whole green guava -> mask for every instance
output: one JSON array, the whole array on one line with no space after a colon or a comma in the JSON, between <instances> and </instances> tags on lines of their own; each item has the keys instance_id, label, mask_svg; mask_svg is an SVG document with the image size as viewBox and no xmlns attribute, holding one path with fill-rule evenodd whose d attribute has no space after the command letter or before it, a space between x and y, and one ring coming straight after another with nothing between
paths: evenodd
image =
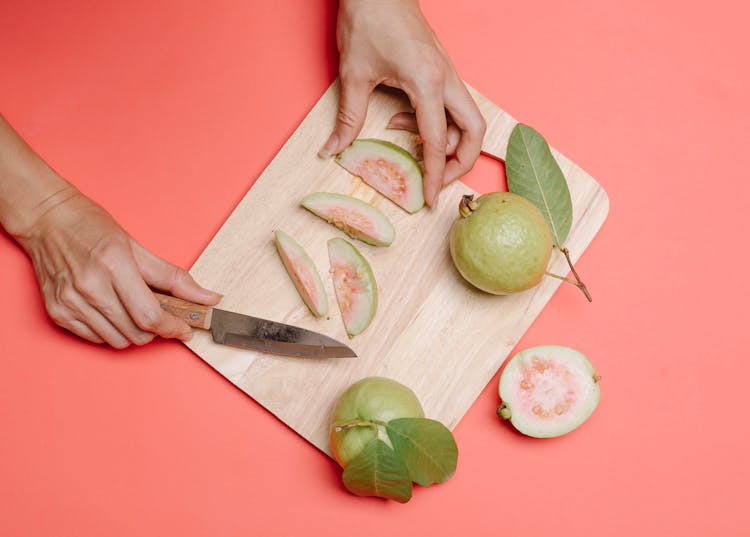
<instances>
[{"instance_id":1,"label":"whole green guava","mask_svg":"<svg viewBox=\"0 0 750 537\"><path fill-rule=\"evenodd\" d=\"M509 192L496 192L483 195L474 201L472 196L464 196L459 207L460 216L450 230L450 251L454 264L463 278L476 287L486 292L501 295L523 291L537 285L545 273L552 252L552 240L547 222L537 207L525 198Z\"/></svg>"},{"instance_id":2,"label":"whole green guava","mask_svg":"<svg viewBox=\"0 0 750 537\"><path fill-rule=\"evenodd\" d=\"M424 411L415 393L408 387L394 380L382 377L368 377L353 384L337 399L331 418L330 445L333 456L344 469L349 462L356 457L373 438L379 438L391 447L391 443L383 426L377 425L398 418L424 418Z\"/></svg>"}]
</instances>

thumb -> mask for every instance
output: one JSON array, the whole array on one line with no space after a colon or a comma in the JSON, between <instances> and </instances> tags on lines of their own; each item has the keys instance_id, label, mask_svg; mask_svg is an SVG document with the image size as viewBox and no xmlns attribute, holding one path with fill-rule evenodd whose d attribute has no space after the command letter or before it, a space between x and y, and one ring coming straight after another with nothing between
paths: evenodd
<instances>
[{"instance_id":1,"label":"thumb","mask_svg":"<svg viewBox=\"0 0 750 537\"><path fill-rule=\"evenodd\" d=\"M331 135L319 153L320 158L327 158L338 153L351 144L360 132L365 120L369 98L373 88L369 83L363 81L347 80L342 79L340 96L336 124Z\"/></svg>"}]
</instances>

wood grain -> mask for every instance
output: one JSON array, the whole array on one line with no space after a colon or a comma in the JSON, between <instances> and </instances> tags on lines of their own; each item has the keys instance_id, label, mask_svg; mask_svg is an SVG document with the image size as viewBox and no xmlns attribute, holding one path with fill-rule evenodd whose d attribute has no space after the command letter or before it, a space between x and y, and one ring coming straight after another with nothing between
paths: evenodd
<instances>
[{"instance_id":1,"label":"wood grain","mask_svg":"<svg viewBox=\"0 0 750 537\"><path fill-rule=\"evenodd\" d=\"M210 329L212 317L213 308L183 300L178 298L158 293L154 293L162 308L170 313L186 322L189 326L206 330Z\"/></svg>"},{"instance_id":2,"label":"wood grain","mask_svg":"<svg viewBox=\"0 0 750 537\"><path fill-rule=\"evenodd\" d=\"M277 357L214 344L207 333L197 333L187 345L215 369L318 448L328 454L328 422L333 402L351 383L373 374L392 378L414 389L429 416L453 429L562 282L549 277L533 290L510 296L490 296L468 286L453 267L447 245L448 232L456 216L459 198L473 191L459 181L444 188L437 208L410 215L328 159L316 157L334 124L339 92L338 83L333 83L236 208L191 269L198 282L226 295L219 307L311 329L348 343L360 357L353 360L318 360ZM317 190L349 194L379 207L394 224L397 239L387 248L353 242L371 264L379 287L379 310L372 324L364 333L348 341L336 304L329 272L326 240L344 234L299 206L302 197ZM554 152L570 184L575 217L567 244L575 259L583 252L606 218L609 203L605 192L591 177L559 153ZM330 312L327 318L316 319L301 301L273 246L273 231L280 228L295 238L307 251L322 274L329 298ZM417 153L416 135L384 128L394 113L411 109L398 92L379 89L372 97L362 136L387 139ZM483 151L502 159L515 120L474 90L470 90L489 124ZM549 270L565 275L568 271L564 257L555 254Z\"/></svg>"}]
</instances>

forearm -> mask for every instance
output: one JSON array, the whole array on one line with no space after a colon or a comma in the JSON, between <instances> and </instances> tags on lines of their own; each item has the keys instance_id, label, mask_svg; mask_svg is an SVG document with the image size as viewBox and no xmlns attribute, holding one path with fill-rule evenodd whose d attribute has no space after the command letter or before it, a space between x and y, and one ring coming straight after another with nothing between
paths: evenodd
<instances>
[{"instance_id":1,"label":"forearm","mask_svg":"<svg viewBox=\"0 0 750 537\"><path fill-rule=\"evenodd\" d=\"M14 238L21 240L29 234L35 221L48 210L71 196L76 195L78 191L49 167L21 138L0 114L0 225Z\"/></svg>"}]
</instances>

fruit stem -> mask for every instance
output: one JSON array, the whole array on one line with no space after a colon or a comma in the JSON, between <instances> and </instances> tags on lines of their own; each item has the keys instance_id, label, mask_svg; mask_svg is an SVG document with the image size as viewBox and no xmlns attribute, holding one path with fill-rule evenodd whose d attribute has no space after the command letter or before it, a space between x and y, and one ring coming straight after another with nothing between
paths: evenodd
<instances>
[{"instance_id":1,"label":"fruit stem","mask_svg":"<svg viewBox=\"0 0 750 537\"><path fill-rule=\"evenodd\" d=\"M379 420L353 420L334 427L335 432L340 432L357 427L374 427L381 426L385 427L386 423Z\"/></svg>"},{"instance_id":2,"label":"fruit stem","mask_svg":"<svg viewBox=\"0 0 750 537\"><path fill-rule=\"evenodd\" d=\"M560 251L564 254L571 271L575 278L574 280L552 273L548 272L545 273L549 276L559 279L576 286L582 291L589 302L592 302L592 298L587 288L580 278L574 267L567 247L561 247Z\"/></svg>"},{"instance_id":3,"label":"fruit stem","mask_svg":"<svg viewBox=\"0 0 750 537\"><path fill-rule=\"evenodd\" d=\"M497 409L497 415L504 420L506 420L510 419L512 415L511 411L504 402Z\"/></svg>"},{"instance_id":4,"label":"fruit stem","mask_svg":"<svg viewBox=\"0 0 750 537\"><path fill-rule=\"evenodd\" d=\"M474 200L474 194L468 195L463 195L459 204L459 212L462 217L468 217L477 209L478 205Z\"/></svg>"}]
</instances>

